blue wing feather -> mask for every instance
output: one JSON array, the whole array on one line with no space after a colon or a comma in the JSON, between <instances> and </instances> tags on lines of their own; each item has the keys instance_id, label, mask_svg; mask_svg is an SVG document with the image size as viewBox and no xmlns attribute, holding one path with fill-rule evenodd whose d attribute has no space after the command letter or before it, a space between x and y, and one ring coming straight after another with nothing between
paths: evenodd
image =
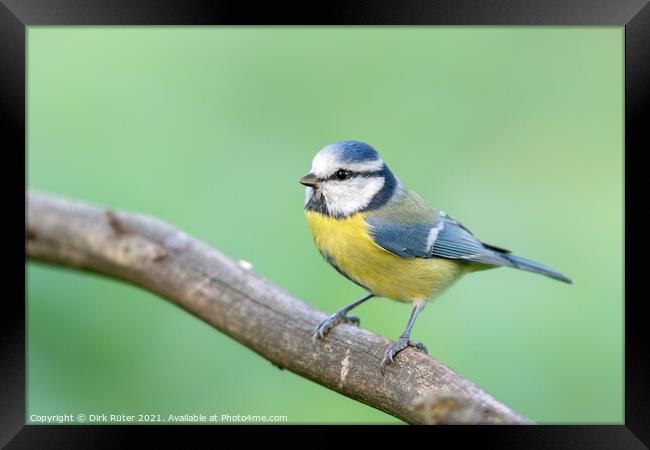
<instances>
[{"instance_id":1,"label":"blue wing feather","mask_svg":"<svg viewBox=\"0 0 650 450\"><path fill-rule=\"evenodd\" d=\"M488 247L476 238L472 233L459 223L447 215L440 217L444 224L438 235L431 250L431 256L495 265L512 265L512 263L496 251Z\"/></svg>"},{"instance_id":2,"label":"blue wing feather","mask_svg":"<svg viewBox=\"0 0 650 450\"><path fill-rule=\"evenodd\" d=\"M403 225L398 223L390 222L377 218L370 217L365 219L371 228L371 235L376 244L388 251L396 255L406 258L431 258L430 248L425 245L433 224L419 224Z\"/></svg>"}]
</instances>

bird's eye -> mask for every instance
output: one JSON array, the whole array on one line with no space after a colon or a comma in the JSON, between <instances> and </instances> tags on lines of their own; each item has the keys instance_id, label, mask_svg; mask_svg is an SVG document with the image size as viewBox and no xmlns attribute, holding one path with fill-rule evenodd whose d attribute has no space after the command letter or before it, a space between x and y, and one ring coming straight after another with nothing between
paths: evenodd
<instances>
[{"instance_id":1,"label":"bird's eye","mask_svg":"<svg viewBox=\"0 0 650 450\"><path fill-rule=\"evenodd\" d=\"M351 172L347 170L341 169L339 169L339 170L335 172L335 177L339 180L344 180L348 178L351 174Z\"/></svg>"}]
</instances>

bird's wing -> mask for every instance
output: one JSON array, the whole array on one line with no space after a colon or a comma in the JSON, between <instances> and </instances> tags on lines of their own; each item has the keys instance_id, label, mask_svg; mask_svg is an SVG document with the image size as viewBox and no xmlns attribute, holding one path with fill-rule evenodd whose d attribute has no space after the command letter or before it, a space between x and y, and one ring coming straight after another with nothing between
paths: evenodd
<instances>
[{"instance_id":1,"label":"bird's wing","mask_svg":"<svg viewBox=\"0 0 650 450\"><path fill-rule=\"evenodd\" d=\"M413 192L408 192L401 198L366 216L365 220L369 226L370 235L378 246L398 256L406 258L431 258L436 257L494 265L511 265L510 261L501 254L509 251L484 244L461 224L441 211L432 208Z\"/></svg>"}]
</instances>

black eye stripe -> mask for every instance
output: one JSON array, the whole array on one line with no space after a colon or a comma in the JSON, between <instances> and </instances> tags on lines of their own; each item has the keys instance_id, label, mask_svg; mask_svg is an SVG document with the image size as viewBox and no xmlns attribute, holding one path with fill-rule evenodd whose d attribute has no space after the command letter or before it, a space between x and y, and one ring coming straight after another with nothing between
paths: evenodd
<instances>
[{"instance_id":1,"label":"black eye stripe","mask_svg":"<svg viewBox=\"0 0 650 450\"><path fill-rule=\"evenodd\" d=\"M359 172L351 171L347 171L348 175L346 179L349 179L361 176L366 178L371 177L379 176L383 175L383 170L377 170L375 171L357 171ZM326 178L326 180L340 180L337 176L338 170Z\"/></svg>"}]
</instances>

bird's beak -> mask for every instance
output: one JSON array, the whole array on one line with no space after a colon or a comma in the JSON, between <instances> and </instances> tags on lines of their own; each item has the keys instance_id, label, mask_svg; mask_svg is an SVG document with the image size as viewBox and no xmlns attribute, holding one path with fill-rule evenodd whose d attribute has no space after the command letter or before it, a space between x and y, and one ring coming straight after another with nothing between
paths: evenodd
<instances>
[{"instance_id":1,"label":"bird's beak","mask_svg":"<svg viewBox=\"0 0 650 450\"><path fill-rule=\"evenodd\" d=\"M309 173L300 179L299 182L300 184L314 188L318 183L318 178L316 175Z\"/></svg>"}]
</instances>

